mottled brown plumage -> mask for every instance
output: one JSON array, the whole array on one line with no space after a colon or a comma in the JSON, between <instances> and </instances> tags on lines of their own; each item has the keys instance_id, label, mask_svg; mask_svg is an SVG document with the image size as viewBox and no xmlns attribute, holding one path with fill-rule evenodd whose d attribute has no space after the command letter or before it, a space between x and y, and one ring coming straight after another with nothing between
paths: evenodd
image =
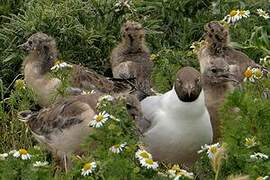
<instances>
[{"instance_id":1,"label":"mottled brown plumage","mask_svg":"<svg viewBox=\"0 0 270 180\"><path fill-rule=\"evenodd\" d=\"M151 84L150 80L152 68L153 68L153 64L149 58L149 51L145 43L145 33L142 25L136 22L132 21L128 21L121 27L122 37L122 41L118 44L116 48L114 48L111 54L110 61L114 79L115 78L119 78L124 79L135 78L136 84L138 90L138 94L139 99L143 99L146 96L151 94Z\"/></svg>"},{"instance_id":2,"label":"mottled brown plumage","mask_svg":"<svg viewBox=\"0 0 270 180\"><path fill-rule=\"evenodd\" d=\"M234 66L232 73L234 73L235 76L237 80L241 82L243 80L245 71L249 66L256 67L260 67L256 63L243 53L230 47L229 42L230 42L229 37L229 30L221 24L219 22L213 21L214 22L207 23L204 28L206 33L206 38L205 36L206 43L206 47L205 45L204 49L207 49L209 55L213 58L223 58L229 65Z\"/></svg>"},{"instance_id":3,"label":"mottled brown plumage","mask_svg":"<svg viewBox=\"0 0 270 180\"><path fill-rule=\"evenodd\" d=\"M226 94L234 89L234 85L238 84L238 80L242 79L242 74L238 71L239 65L235 64L229 64L228 54L226 56L227 50L227 45L225 45L228 40L227 38L221 38L225 36L227 31L222 27L219 32L224 30L224 36L219 37L220 33L216 36L211 33L215 32L214 30L209 32L210 34L206 37L207 45L202 47L198 53L198 57L200 64L200 68L202 75L203 83L203 87L205 94L206 103L211 119L211 123L213 128L214 136L214 142L217 142L220 137L220 119L218 113L219 109L223 103L225 98ZM212 42L210 38L214 39ZM211 25L209 27L215 26Z\"/></svg>"},{"instance_id":4,"label":"mottled brown plumage","mask_svg":"<svg viewBox=\"0 0 270 180\"><path fill-rule=\"evenodd\" d=\"M89 135L92 131L88 124L93 118L96 113L96 106L99 98L101 94L96 93L89 95L81 95L67 98L60 101L46 108L41 109L39 112L24 111L19 113L19 118L26 123L32 132L35 138L42 144L50 151L52 152L56 159L60 160L60 165L67 170L71 165L70 158L71 154L75 153L80 150L80 145Z\"/></svg>"},{"instance_id":5,"label":"mottled brown plumage","mask_svg":"<svg viewBox=\"0 0 270 180\"><path fill-rule=\"evenodd\" d=\"M51 37L43 33L38 32L32 35L21 47L29 52L29 55L25 59L23 63L23 68L26 84L28 87L32 88L37 95L39 104L44 107L49 105L55 100L51 98L57 94L57 90L61 85L60 79L49 77L51 67L53 66L58 54L56 45L55 40ZM108 79L92 70L86 68L79 65L74 65L70 81L72 87L80 88L86 90L94 90L106 93L115 93L131 91L132 87L131 85L120 81L115 81Z\"/></svg>"}]
</instances>

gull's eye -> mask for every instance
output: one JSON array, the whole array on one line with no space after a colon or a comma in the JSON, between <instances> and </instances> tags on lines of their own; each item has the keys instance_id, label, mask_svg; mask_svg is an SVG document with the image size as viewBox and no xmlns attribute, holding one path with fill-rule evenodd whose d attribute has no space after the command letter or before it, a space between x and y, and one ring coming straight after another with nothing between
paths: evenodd
<instances>
[{"instance_id":1,"label":"gull's eye","mask_svg":"<svg viewBox=\"0 0 270 180\"><path fill-rule=\"evenodd\" d=\"M180 79L176 79L177 84L182 84L182 81Z\"/></svg>"},{"instance_id":2,"label":"gull's eye","mask_svg":"<svg viewBox=\"0 0 270 180\"><path fill-rule=\"evenodd\" d=\"M217 73L217 70L216 69L212 69L211 72L213 73Z\"/></svg>"},{"instance_id":3,"label":"gull's eye","mask_svg":"<svg viewBox=\"0 0 270 180\"><path fill-rule=\"evenodd\" d=\"M197 78L195 82L197 83L195 84L198 84L200 83L200 78L199 78L198 79Z\"/></svg>"}]
</instances>

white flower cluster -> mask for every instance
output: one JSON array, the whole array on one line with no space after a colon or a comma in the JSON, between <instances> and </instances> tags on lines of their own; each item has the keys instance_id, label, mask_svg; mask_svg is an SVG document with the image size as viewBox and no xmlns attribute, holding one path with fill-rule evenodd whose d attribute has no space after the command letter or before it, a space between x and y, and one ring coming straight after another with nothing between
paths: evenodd
<instances>
[{"instance_id":1,"label":"white flower cluster","mask_svg":"<svg viewBox=\"0 0 270 180\"><path fill-rule=\"evenodd\" d=\"M257 14L262 17L266 19L269 19L270 18L269 13L268 13L265 11L261 9L257 9Z\"/></svg>"},{"instance_id":2,"label":"white flower cluster","mask_svg":"<svg viewBox=\"0 0 270 180\"><path fill-rule=\"evenodd\" d=\"M6 158L10 155L11 155L16 158L21 158L23 160L27 160L31 158L31 156L27 151L26 149L21 149L17 150L13 150L8 153L4 153L0 154L0 160L6 160Z\"/></svg>"},{"instance_id":3,"label":"white flower cluster","mask_svg":"<svg viewBox=\"0 0 270 180\"><path fill-rule=\"evenodd\" d=\"M224 17L223 21L224 21L230 24L234 24L238 21L243 18L246 18L250 16L250 11L248 10L232 10L229 14Z\"/></svg>"},{"instance_id":4,"label":"white flower cluster","mask_svg":"<svg viewBox=\"0 0 270 180\"><path fill-rule=\"evenodd\" d=\"M135 152L135 156L139 161L142 167L144 167L148 169L152 169L156 170L159 166L158 163L159 162L153 161L152 156L150 153L143 149L138 149L136 153Z\"/></svg>"},{"instance_id":5,"label":"white flower cluster","mask_svg":"<svg viewBox=\"0 0 270 180\"><path fill-rule=\"evenodd\" d=\"M131 11L136 11L136 9L132 9L131 7L133 4L132 5L132 0L118 0L118 2L114 5L115 9L116 7L115 12L119 12L121 9L126 8Z\"/></svg>"},{"instance_id":6,"label":"white flower cluster","mask_svg":"<svg viewBox=\"0 0 270 180\"><path fill-rule=\"evenodd\" d=\"M269 156L262 153L258 152L259 153L255 153L252 155L250 155L250 159L253 160L268 160L269 157L267 157Z\"/></svg>"},{"instance_id":7,"label":"white flower cluster","mask_svg":"<svg viewBox=\"0 0 270 180\"><path fill-rule=\"evenodd\" d=\"M230 24L235 24L235 23L243 18L247 18L250 17L250 11L248 10L231 10L229 14L224 17L223 21L224 21ZM268 19L270 18L269 14L265 11L261 9L257 9L257 12L256 13L261 17L266 18L264 19Z\"/></svg>"},{"instance_id":8,"label":"white flower cluster","mask_svg":"<svg viewBox=\"0 0 270 180\"><path fill-rule=\"evenodd\" d=\"M244 78L245 76L244 81L256 82L255 81L255 79L261 79L263 77L263 73L261 69L259 68L254 68L248 67L244 73Z\"/></svg>"},{"instance_id":9,"label":"white flower cluster","mask_svg":"<svg viewBox=\"0 0 270 180\"><path fill-rule=\"evenodd\" d=\"M170 178L174 178L174 180L177 180L181 178L187 178L192 179L194 178L194 174L191 172L189 172L183 169L180 169L179 165L173 165L173 167L167 171L167 173L169 177Z\"/></svg>"},{"instance_id":10,"label":"white flower cluster","mask_svg":"<svg viewBox=\"0 0 270 180\"><path fill-rule=\"evenodd\" d=\"M57 70L68 67L70 68L73 67L72 65L65 62L61 62L63 63L57 61L53 67L52 66L51 70Z\"/></svg>"}]
</instances>

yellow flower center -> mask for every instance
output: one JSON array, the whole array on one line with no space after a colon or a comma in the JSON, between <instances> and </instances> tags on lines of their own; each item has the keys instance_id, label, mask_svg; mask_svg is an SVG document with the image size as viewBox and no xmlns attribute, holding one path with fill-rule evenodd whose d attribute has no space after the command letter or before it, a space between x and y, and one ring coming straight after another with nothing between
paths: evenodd
<instances>
[{"instance_id":1,"label":"yellow flower center","mask_svg":"<svg viewBox=\"0 0 270 180\"><path fill-rule=\"evenodd\" d=\"M219 149L215 146L213 146L209 148L209 151L213 154L215 154L218 150Z\"/></svg>"},{"instance_id":2,"label":"yellow flower center","mask_svg":"<svg viewBox=\"0 0 270 180\"><path fill-rule=\"evenodd\" d=\"M144 158L150 158L149 154L147 152L144 152L140 153L140 157L141 156Z\"/></svg>"},{"instance_id":3,"label":"yellow flower center","mask_svg":"<svg viewBox=\"0 0 270 180\"><path fill-rule=\"evenodd\" d=\"M27 151L28 150L22 149L19 150L20 155L24 155L28 154Z\"/></svg>"},{"instance_id":4,"label":"yellow flower center","mask_svg":"<svg viewBox=\"0 0 270 180\"><path fill-rule=\"evenodd\" d=\"M179 176L186 175L181 171L179 172L177 172L176 175Z\"/></svg>"},{"instance_id":5,"label":"yellow flower center","mask_svg":"<svg viewBox=\"0 0 270 180\"><path fill-rule=\"evenodd\" d=\"M242 10L238 13L242 16L245 15L245 11L243 10Z\"/></svg>"},{"instance_id":6,"label":"yellow flower center","mask_svg":"<svg viewBox=\"0 0 270 180\"><path fill-rule=\"evenodd\" d=\"M156 59L157 55L153 54L150 55L150 60L152 60L152 61Z\"/></svg>"},{"instance_id":7,"label":"yellow flower center","mask_svg":"<svg viewBox=\"0 0 270 180\"><path fill-rule=\"evenodd\" d=\"M145 160L146 163L150 165L153 165L154 163L155 162L151 159L149 159Z\"/></svg>"},{"instance_id":8,"label":"yellow flower center","mask_svg":"<svg viewBox=\"0 0 270 180\"><path fill-rule=\"evenodd\" d=\"M236 10L232 10L229 14L231 17L232 15L232 17L237 15L237 11Z\"/></svg>"},{"instance_id":9,"label":"yellow flower center","mask_svg":"<svg viewBox=\"0 0 270 180\"><path fill-rule=\"evenodd\" d=\"M172 170L180 171L180 169L179 165L173 165Z\"/></svg>"},{"instance_id":10,"label":"yellow flower center","mask_svg":"<svg viewBox=\"0 0 270 180\"><path fill-rule=\"evenodd\" d=\"M117 144L113 146L116 148L120 148L120 144Z\"/></svg>"},{"instance_id":11,"label":"yellow flower center","mask_svg":"<svg viewBox=\"0 0 270 180\"><path fill-rule=\"evenodd\" d=\"M264 177L260 176L255 180L263 180L263 178Z\"/></svg>"},{"instance_id":12,"label":"yellow flower center","mask_svg":"<svg viewBox=\"0 0 270 180\"><path fill-rule=\"evenodd\" d=\"M260 69L256 69L254 72L254 75L258 78L259 78L263 75L261 70Z\"/></svg>"},{"instance_id":13,"label":"yellow flower center","mask_svg":"<svg viewBox=\"0 0 270 180\"><path fill-rule=\"evenodd\" d=\"M92 167L91 163L86 163L83 167L84 170L88 170L93 168Z\"/></svg>"},{"instance_id":14,"label":"yellow flower center","mask_svg":"<svg viewBox=\"0 0 270 180\"><path fill-rule=\"evenodd\" d=\"M25 81L20 79L15 81L15 86L19 88L25 88Z\"/></svg>"},{"instance_id":15,"label":"yellow flower center","mask_svg":"<svg viewBox=\"0 0 270 180\"><path fill-rule=\"evenodd\" d=\"M57 65L61 63L62 62L58 60L56 61L55 61L54 65Z\"/></svg>"},{"instance_id":16,"label":"yellow flower center","mask_svg":"<svg viewBox=\"0 0 270 180\"><path fill-rule=\"evenodd\" d=\"M102 121L104 119L103 115L97 115L96 120L98 122Z\"/></svg>"},{"instance_id":17,"label":"yellow flower center","mask_svg":"<svg viewBox=\"0 0 270 180\"><path fill-rule=\"evenodd\" d=\"M252 77L253 73L251 69L249 68L244 72L244 76L247 78L248 78Z\"/></svg>"}]
</instances>

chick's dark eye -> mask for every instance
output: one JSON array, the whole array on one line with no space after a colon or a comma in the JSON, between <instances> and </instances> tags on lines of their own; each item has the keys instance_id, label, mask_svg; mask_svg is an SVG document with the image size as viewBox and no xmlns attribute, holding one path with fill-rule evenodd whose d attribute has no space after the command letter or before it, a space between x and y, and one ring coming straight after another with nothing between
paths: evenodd
<instances>
[{"instance_id":1,"label":"chick's dark eye","mask_svg":"<svg viewBox=\"0 0 270 180\"><path fill-rule=\"evenodd\" d=\"M217 70L215 69L210 70L213 72L211 73L217 73Z\"/></svg>"},{"instance_id":2,"label":"chick's dark eye","mask_svg":"<svg viewBox=\"0 0 270 180\"><path fill-rule=\"evenodd\" d=\"M129 30L128 26L126 29L125 27L125 31L128 31Z\"/></svg>"},{"instance_id":3,"label":"chick's dark eye","mask_svg":"<svg viewBox=\"0 0 270 180\"><path fill-rule=\"evenodd\" d=\"M31 44L34 42L30 41L28 43L29 45L33 45Z\"/></svg>"}]
</instances>

